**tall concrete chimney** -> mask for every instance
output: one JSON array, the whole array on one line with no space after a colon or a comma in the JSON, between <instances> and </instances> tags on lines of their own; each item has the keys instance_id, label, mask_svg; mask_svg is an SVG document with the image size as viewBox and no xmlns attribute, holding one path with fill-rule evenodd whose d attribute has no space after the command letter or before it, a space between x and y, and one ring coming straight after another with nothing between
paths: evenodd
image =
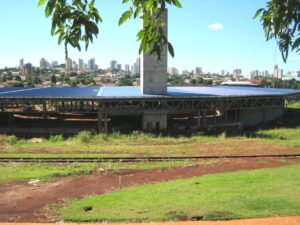
<instances>
[{"instance_id":1,"label":"tall concrete chimney","mask_svg":"<svg viewBox=\"0 0 300 225\"><path fill-rule=\"evenodd\" d=\"M141 59L141 93L146 94L163 95L167 94L167 77L168 55L168 50L166 45L161 53L161 57L159 61L157 61L157 54L151 55L143 53L142 52ZM168 14L167 8L163 14L162 12L161 19L165 24L163 29L166 37L168 40Z\"/></svg>"}]
</instances>

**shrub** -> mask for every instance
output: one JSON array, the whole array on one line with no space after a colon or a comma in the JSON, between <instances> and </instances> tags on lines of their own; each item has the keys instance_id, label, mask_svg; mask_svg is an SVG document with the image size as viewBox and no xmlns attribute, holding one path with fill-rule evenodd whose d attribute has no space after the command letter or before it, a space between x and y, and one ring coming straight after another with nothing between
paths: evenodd
<instances>
[{"instance_id":1,"label":"shrub","mask_svg":"<svg viewBox=\"0 0 300 225\"><path fill-rule=\"evenodd\" d=\"M226 132L227 131L222 132L218 137L220 139L225 139L227 135Z\"/></svg>"},{"instance_id":2,"label":"shrub","mask_svg":"<svg viewBox=\"0 0 300 225\"><path fill-rule=\"evenodd\" d=\"M4 137L3 141L7 144L14 145L16 144L18 140L17 139L16 137L12 135L13 136L8 136Z\"/></svg>"},{"instance_id":3,"label":"shrub","mask_svg":"<svg viewBox=\"0 0 300 225\"><path fill-rule=\"evenodd\" d=\"M56 142L60 142L64 141L64 139L63 135L59 134L61 135L51 135L49 139L49 141L55 143Z\"/></svg>"},{"instance_id":4,"label":"shrub","mask_svg":"<svg viewBox=\"0 0 300 225\"><path fill-rule=\"evenodd\" d=\"M83 143L87 143L90 142L93 138L93 136L91 132L89 131L81 131L76 137L79 141Z\"/></svg>"},{"instance_id":5,"label":"shrub","mask_svg":"<svg viewBox=\"0 0 300 225\"><path fill-rule=\"evenodd\" d=\"M127 140L128 138L128 136L124 134L122 134L118 131L116 132L114 132L109 135L109 138L113 140Z\"/></svg>"},{"instance_id":6,"label":"shrub","mask_svg":"<svg viewBox=\"0 0 300 225\"><path fill-rule=\"evenodd\" d=\"M108 141L108 135L105 133L101 133L97 135L96 138L98 141L103 141L101 140L105 141Z\"/></svg>"}]
</instances>

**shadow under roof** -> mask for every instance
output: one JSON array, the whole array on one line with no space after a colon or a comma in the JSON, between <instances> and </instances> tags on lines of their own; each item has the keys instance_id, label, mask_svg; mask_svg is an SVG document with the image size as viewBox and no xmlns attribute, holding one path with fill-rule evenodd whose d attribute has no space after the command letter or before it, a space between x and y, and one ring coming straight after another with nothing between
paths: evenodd
<instances>
[{"instance_id":1,"label":"shadow under roof","mask_svg":"<svg viewBox=\"0 0 300 225\"><path fill-rule=\"evenodd\" d=\"M117 87L88 86L80 87L64 87L59 86L55 87L27 88L0 88L0 98L12 97L15 98L93 98L97 99L122 98L138 98L169 97L235 97L258 96L283 95L287 95L300 94L299 90L268 88L252 87L230 86L193 86L189 87L185 86L168 87L168 91L167 95L148 95L140 93L140 87L127 86Z\"/></svg>"}]
</instances>

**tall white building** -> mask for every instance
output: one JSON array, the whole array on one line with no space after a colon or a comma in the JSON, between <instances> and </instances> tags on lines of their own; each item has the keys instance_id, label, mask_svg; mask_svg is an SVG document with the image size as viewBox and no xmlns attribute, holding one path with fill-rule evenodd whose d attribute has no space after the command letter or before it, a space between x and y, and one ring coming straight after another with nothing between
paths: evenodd
<instances>
[{"instance_id":1,"label":"tall white building","mask_svg":"<svg viewBox=\"0 0 300 225\"><path fill-rule=\"evenodd\" d=\"M40 61L40 68L42 69L46 69L50 67L50 65L48 61L44 58L43 57Z\"/></svg>"},{"instance_id":2,"label":"tall white building","mask_svg":"<svg viewBox=\"0 0 300 225\"><path fill-rule=\"evenodd\" d=\"M121 64L117 64L117 70L120 71L122 70L122 65Z\"/></svg>"},{"instance_id":3,"label":"tall white building","mask_svg":"<svg viewBox=\"0 0 300 225\"><path fill-rule=\"evenodd\" d=\"M95 70L95 58L90 58L92 59L88 60L88 70Z\"/></svg>"},{"instance_id":4,"label":"tall white building","mask_svg":"<svg viewBox=\"0 0 300 225\"><path fill-rule=\"evenodd\" d=\"M68 58L66 61L66 69L68 70L72 70L72 59Z\"/></svg>"},{"instance_id":5,"label":"tall white building","mask_svg":"<svg viewBox=\"0 0 300 225\"><path fill-rule=\"evenodd\" d=\"M236 68L233 72L233 78L236 79L240 79L238 78L242 76L242 69L237 68L237 70Z\"/></svg>"},{"instance_id":6,"label":"tall white building","mask_svg":"<svg viewBox=\"0 0 300 225\"><path fill-rule=\"evenodd\" d=\"M24 66L24 59L22 59L24 58L20 59L19 64L19 68L22 70Z\"/></svg>"},{"instance_id":7,"label":"tall white building","mask_svg":"<svg viewBox=\"0 0 300 225\"><path fill-rule=\"evenodd\" d=\"M283 70L279 70L281 69L279 67L277 63L274 67L273 76L275 78L282 79L283 74Z\"/></svg>"},{"instance_id":8,"label":"tall white building","mask_svg":"<svg viewBox=\"0 0 300 225\"><path fill-rule=\"evenodd\" d=\"M139 56L136 60L136 61L132 66L132 73L135 74L140 74L140 58Z\"/></svg>"},{"instance_id":9,"label":"tall white building","mask_svg":"<svg viewBox=\"0 0 300 225\"><path fill-rule=\"evenodd\" d=\"M260 76L260 71L258 70L254 70L250 72L250 79L254 80L256 77Z\"/></svg>"},{"instance_id":10,"label":"tall white building","mask_svg":"<svg viewBox=\"0 0 300 225\"><path fill-rule=\"evenodd\" d=\"M83 59L79 58L78 61L78 68L81 72L84 68L84 63Z\"/></svg>"},{"instance_id":11,"label":"tall white building","mask_svg":"<svg viewBox=\"0 0 300 225\"><path fill-rule=\"evenodd\" d=\"M174 67L170 67L169 69L168 67L168 73L174 75L178 75L179 73L178 69Z\"/></svg>"},{"instance_id":12,"label":"tall white building","mask_svg":"<svg viewBox=\"0 0 300 225\"><path fill-rule=\"evenodd\" d=\"M111 60L110 63L110 70L112 71L116 69L117 69L117 61L115 60Z\"/></svg>"},{"instance_id":13,"label":"tall white building","mask_svg":"<svg viewBox=\"0 0 300 225\"><path fill-rule=\"evenodd\" d=\"M196 67L194 71L195 76L196 75L200 75L203 74L202 68L200 67Z\"/></svg>"},{"instance_id":14,"label":"tall white building","mask_svg":"<svg viewBox=\"0 0 300 225\"><path fill-rule=\"evenodd\" d=\"M58 66L58 61L52 61L51 65L53 68Z\"/></svg>"},{"instance_id":15,"label":"tall white building","mask_svg":"<svg viewBox=\"0 0 300 225\"><path fill-rule=\"evenodd\" d=\"M74 61L72 61L72 69L77 70L78 68L78 64Z\"/></svg>"},{"instance_id":16,"label":"tall white building","mask_svg":"<svg viewBox=\"0 0 300 225\"><path fill-rule=\"evenodd\" d=\"M125 72L129 73L130 71L130 67L127 63L125 66Z\"/></svg>"}]
</instances>

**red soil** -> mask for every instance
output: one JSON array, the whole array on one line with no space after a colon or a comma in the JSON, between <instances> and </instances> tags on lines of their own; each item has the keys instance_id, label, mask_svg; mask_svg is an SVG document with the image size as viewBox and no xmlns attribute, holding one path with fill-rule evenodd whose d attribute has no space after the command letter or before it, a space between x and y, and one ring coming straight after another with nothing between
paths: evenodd
<instances>
[{"instance_id":1,"label":"red soil","mask_svg":"<svg viewBox=\"0 0 300 225\"><path fill-rule=\"evenodd\" d=\"M145 171L143 170L124 170L116 173L110 172L108 174L102 173L95 173L91 175L87 175L81 176L60 178L53 182L40 183L36 186L28 184L28 181L17 182L0 186L0 222L48 222L52 221L44 215L41 210L48 204L61 203L67 199L80 198L90 195L102 194L120 188L132 186L137 184L152 183L160 182L178 178L185 178L207 174L220 173L232 171L245 170L274 167L290 164L300 163L300 158L290 159L283 161L271 158L263 159L229 159L210 164L181 168L159 169Z\"/></svg>"}]
</instances>

